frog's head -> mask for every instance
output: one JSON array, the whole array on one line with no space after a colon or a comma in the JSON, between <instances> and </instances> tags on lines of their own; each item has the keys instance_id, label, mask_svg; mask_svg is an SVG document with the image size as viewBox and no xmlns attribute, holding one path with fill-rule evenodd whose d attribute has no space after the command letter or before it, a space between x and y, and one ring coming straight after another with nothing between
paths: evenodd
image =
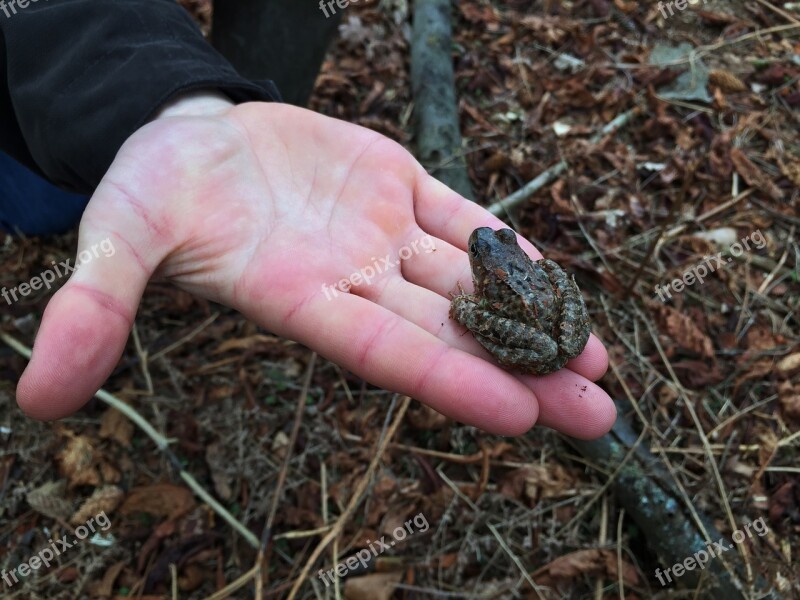
<instances>
[{"instance_id":1,"label":"frog's head","mask_svg":"<svg viewBox=\"0 0 800 600\"><path fill-rule=\"evenodd\" d=\"M478 294L488 280L503 280L509 267L513 265L524 265L527 256L518 244L516 235L512 230L507 228L495 230L489 227L482 227L474 230L468 241L468 250L472 274L476 290Z\"/></svg>"}]
</instances>

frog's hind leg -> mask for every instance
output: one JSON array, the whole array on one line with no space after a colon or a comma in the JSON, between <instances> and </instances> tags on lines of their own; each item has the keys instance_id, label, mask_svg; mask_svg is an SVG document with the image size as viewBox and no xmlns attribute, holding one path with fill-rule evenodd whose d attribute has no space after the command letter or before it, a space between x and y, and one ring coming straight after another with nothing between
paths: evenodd
<instances>
[{"instance_id":1,"label":"frog's hind leg","mask_svg":"<svg viewBox=\"0 0 800 600\"><path fill-rule=\"evenodd\" d=\"M475 335L475 339L487 350L492 354L501 365L518 370L525 374L544 375L554 372L562 368L569 358L558 353L558 348L553 340L546 336L546 340L542 340L544 346L553 345L542 353L542 346L535 348L508 347L499 345L484 337Z\"/></svg>"},{"instance_id":2,"label":"frog's hind leg","mask_svg":"<svg viewBox=\"0 0 800 600\"><path fill-rule=\"evenodd\" d=\"M548 273L551 283L558 293L562 301L561 317L556 325L555 336L562 354L570 358L574 358L582 352L588 341L591 330L587 310L581 293L573 277L568 276L559 265L550 259L540 259L539 263Z\"/></svg>"}]
</instances>

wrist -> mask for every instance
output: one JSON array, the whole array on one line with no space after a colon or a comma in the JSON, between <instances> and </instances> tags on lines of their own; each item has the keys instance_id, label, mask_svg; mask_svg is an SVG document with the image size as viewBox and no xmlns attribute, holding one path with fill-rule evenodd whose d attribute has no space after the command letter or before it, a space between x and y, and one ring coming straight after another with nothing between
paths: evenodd
<instances>
[{"instance_id":1,"label":"wrist","mask_svg":"<svg viewBox=\"0 0 800 600\"><path fill-rule=\"evenodd\" d=\"M153 120L172 117L195 116L204 116L222 114L235 105L229 97L222 93L214 90L197 90L182 94L172 99L161 107L156 113Z\"/></svg>"}]
</instances>

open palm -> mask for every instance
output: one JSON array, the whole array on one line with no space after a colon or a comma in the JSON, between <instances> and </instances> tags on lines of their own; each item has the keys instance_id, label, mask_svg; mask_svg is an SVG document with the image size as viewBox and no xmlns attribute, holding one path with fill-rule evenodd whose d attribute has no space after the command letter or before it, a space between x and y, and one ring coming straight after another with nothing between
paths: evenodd
<instances>
[{"instance_id":1,"label":"open palm","mask_svg":"<svg viewBox=\"0 0 800 600\"><path fill-rule=\"evenodd\" d=\"M79 252L109 237L116 251L113 257L94 260L82 266L48 304L30 363L18 386L18 399L25 412L39 418L59 418L76 410L103 384L121 355L147 281L156 273L193 293L233 307L274 333L299 341L378 386L408 394L451 417L495 433L519 435L538 422L577 437L594 438L608 431L616 415L612 401L593 382L607 370L607 354L593 335L583 353L563 370L545 377L516 376L500 369L465 330L448 318L449 295L460 283L469 290L471 279L465 245L471 231L478 226L504 227L503 223L427 175L422 167L400 146L375 132L288 105L253 103L235 107L214 116L161 118L142 128L126 142L88 206L81 223ZM527 241L519 241L533 258L542 257Z\"/></svg>"}]
</instances>

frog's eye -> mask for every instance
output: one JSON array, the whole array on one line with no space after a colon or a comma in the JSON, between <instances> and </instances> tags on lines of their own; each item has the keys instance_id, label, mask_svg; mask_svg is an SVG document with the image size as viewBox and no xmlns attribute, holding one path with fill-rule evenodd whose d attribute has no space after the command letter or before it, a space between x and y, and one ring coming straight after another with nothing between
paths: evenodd
<instances>
[{"instance_id":1,"label":"frog's eye","mask_svg":"<svg viewBox=\"0 0 800 600\"><path fill-rule=\"evenodd\" d=\"M513 230L506 228L504 229L498 230L496 234L498 238L504 243L509 244L516 242L516 236Z\"/></svg>"},{"instance_id":2,"label":"frog's eye","mask_svg":"<svg viewBox=\"0 0 800 600\"><path fill-rule=\"evenodd\" d=\"M478 251L477 246L477 244L473 242L470 246L469 248L469 252L473 255L477 255Z\"/></svg>"}]
</instances>

